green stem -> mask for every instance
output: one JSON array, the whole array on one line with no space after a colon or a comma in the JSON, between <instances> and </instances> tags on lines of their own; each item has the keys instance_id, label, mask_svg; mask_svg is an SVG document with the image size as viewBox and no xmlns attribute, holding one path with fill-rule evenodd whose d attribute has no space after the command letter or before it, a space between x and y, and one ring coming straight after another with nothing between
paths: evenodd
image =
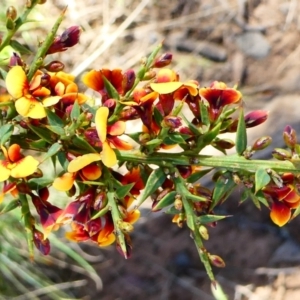
<instances>
[{"instance_id":1,"label":"green stem","mask_svg":"<svg viewBox=\"0 0 300 300\"><path fill-rule=\"evenodd\" d=\"M115 197L115 193L113 190L112 180L110 171L104 167L103 172L103 177L108 187L107 197L108 199L108 208L109 208L111 212L115 230L115 234L117 239L125 258L127 258L127 249L124 235L120 228L119 227L119 223L123 221L122 220L116 201Z\"/></svg>"},{"instance_id":2,"label":"green stem","mask_svg":"<svg viewBox=\"0 0 300 300\"><path fill-rule=\"evenodd\" d=\"M28 200L25 194L20 193L19 196L19 197L21 204L21 209L22 215L24 219L24 223L26 232L28 247L30 257L32 260L34 256L33 243L33 233L34 219L30 212Z\"/></svg>"},{"instance_id":3,"label":"green stem","mask_svg":"<svg viewBox=\"0 0 300 300\"><path fill-rule=\"evenodd\" d=\"M58 29L60 25L63 20L66 9L64 9L57 20L56 21L53 27L42 44L39 48L30 66L30 68L28 74L28 81L30 81L33 77L36 72L43 64L44 57L45 57L49 48L52 44L55 38Z\"/></svg>"},{"instance_id":4,"label":"green stem","mask_svg":"<svg viewBox=\"0 0 300 300\"><path fill-rule=\"evenodd\" d=\"M31 5L30 7L26 7L26 8L21 16L15 21L15 25L14 29L10 30L8 30L2 40L2 42L0 46L0 52L7 46L9 45L12 38L18 30L26 21L29 14L32 10L37 4L38 0L32 0Z\"/></svg>"},{"instance_id":5,"label":"green stem","mask_svg":"<svg viewBox=\"0 0 300 300\"><path fill-rule=\"evenodd\" d=\"M255 172L258 168L271 169L277 172L283 172L300 173L300 167L290 161L266 160L254 160L246 159L242 156L235 155L221 156L216 156L196 155L185 153L167 153L159 152L153 153L148 156L138 151L122 151L116 150L118 160L123 161L131 161L136 163L153 164L160 166L163 166L167 164L178 165L193 165L210 167L223 168L234 171L246 171Z\"/></svg>"},{"instance_id":6,"label":"green stem","mask_svg":"<svg viewBox=\"0 0 300 300\"><path fill-rule=\"evenodd\" d=\"M198 229L199 225L197 225L197 218L194 212L194 208L193 204L189 199L189 195L190 193L187 188L184 180L177 171L174 177L174 181L176 188L177 193L181 196L182 201L184 210L186 216L187 222L188 227L191 229L194 241L199 255L202 262L211 281L215 280L206 250L204 247L201 236Z\"/></svg>"}]
</instances>

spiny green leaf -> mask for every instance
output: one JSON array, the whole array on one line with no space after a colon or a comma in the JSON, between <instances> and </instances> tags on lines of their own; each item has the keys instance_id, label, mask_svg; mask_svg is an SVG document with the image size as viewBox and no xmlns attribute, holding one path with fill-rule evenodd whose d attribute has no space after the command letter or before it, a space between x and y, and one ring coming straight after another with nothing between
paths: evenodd
<instances>
[{"instance_id":1,"label":"spiny green leaf","mask_svg":"<svg viewBox=\"0 0 300 300\"><path fill-rule=\"evenodd\" d=\"M172 191L167 194L159 201L152 207L152 211L154 211L154 212L164 208L174 203L175 197L177 193L176 191Z\"/></svg>"},{"instance_id":2,"label":"spiny green leaf","mask_svg":"<svg viewBox=\"0 0 300 300\"><path fill-rule=\"evenodd\" d=\"M65 132L63 128L59 126L52 126L46 125L46 129L47 128L54 133L61 136L66 134L65 133Z\"/></svg>"},{"instance_id":3,"label":"spiny green leaf","mask_svg":"<svg viewBox=\"0 0 300 300\"><path fill-rule=\"evenodd\" d=\"M146 66L145 66L147 70L151 67L153 63L155 58L160 50L161 50L162 46L161 42L159 45L155 47L155 48L152 52L148 57L147 59Z\"/></svg>"},{"instance_id":4,"label":"spiny green leaf","mask_svg":"<svg viewBox=\"0 0 300 300\"><path fill-rule=\"evenodd\" d=\"M0 127L0 137L1 139L0 144L2 145L9 139L13 132L14 128L14 126L10 124L6 124L1 126Z\"/></svg>"},{"instance_id":5,"label":"spiny green leaf","mask_svg":"<svg viewBox=\"0 0 300 300\"><path fill-rule=\"evenodd\" d=\"M229 215L223 216L217 215L213 215L207 214L209 215L205 215L198 217L197 218L197 222L199 222L199 224L205 224L214 222L224 219L228 217L232 217Z\"/></svg>"},{"instance_id":6,"label":"spiny green leaf","mask_svg":"<svg viewBox=\"0 0 300 300\"><path fill-rule=\"evenodd\" d=\"M154 119L156 123L156 124L160 125L163 120L163 117L159 110L155 107L154 108L153 113L154 115Z\"/></svg>"},{"instance_id":7,"label":"spiny green leaf","mask_svg":"<svg viewBox=\"0 0 300 300\"><path fill-rule=\"evenodd\" d=\"M158 168L154 170L153 170L148 179L144 190L142 195L137 205L138 206L139 206L152 194L162 185L166 178L166 176L162 168Z\"/></svg>"},{"instance_id":8,"label":"spiny green leaf","mask_svg":"<svg viewBox=\"0 0 300 300\"><path fill-rule=\"evenodd\" d=\"M239 117L237 132L236 137L236 152L240 155L242 155L245 150L247 146L247 135L245 122L244 115L244 111L245 110L241 109Z\"/></svg>"},{"instance_id":9,"label":"spiny green leaf","mask_svg":"<svg viewBox=\"0 0 300 300\"><path fill-rule=\"evenodd\" d=\"M54 143L49 149L46 154L43 158L42 162L46 160L56 154L62 149L62 145L58 143Z\"/></svg>"},{"instance_id":10,"label":"spiny green leaf","mask_svg":"<svg viewBox=\"0 0 300 300\"><path fill-rule=\"evenodd\" d=\"M130 191L134 185L136 183L130 183L130 184L118 186L118 188L116 190L116 195L118 199L122 199L127 195L128 195Z\"/></svg>"},{"instance_id":11,"label":"spiny green leaf","mask_svg":"<svg viewBox=\"0 0 300 300\"><path fill-rule=\"evenodd\" d=\"M80 149L85 150L91 153L97 153L97 151L84 139L77 135L72 138L72 144Z\"/></svg>"},{"instance_id":12,"label":"spiny green leaf","mask_svg":"<svg viewBox=\"0 0 300 300\"><path fill-rule=\"evenodd\" d=\"M206 170L202 170L194 173L187 178L187 182L190 183L194 183L200 179L212 170L213 169L204 169Z\"/></svg>"},{"instance_id":13,"label":"spiny green leaf","mask_svg":"<svg viewBox=\"0 0 300 300\"><path fill-rule=\"evenodd\" d=\"M46 109L47 118L49 122L50 125L53 126L57 126L62 128L63 130L64 124L61 118L59 117L53 112L50 109Z\"/></svg>"},{"instance_id":14,"label":"spiny green leaf","mask_svg":"<svg viewBox=\"0 0 300 300\"><path fill-rule=\"evenodd\" d=\"M21 44L16 40L11 40L10 42L10 46L15 50L21 54L25 54L29 55L32 54L32 51L23 45Z\"/></svg>"},{"instance_id":15,"label":"spiny green leaf","mask_svg":"<svg viewBox=\"0 0 300 300\"><path fill-rule=\"evenodd\" d=\"M0 207L0 215L8 212L11 211L20 206L20 202L19 199L12 199L14 200L10 200L5 206Z\"/></svg>"},{"instance_id":16,"label":"spiny green leaf","mask_svg":"<svg viewBox=\"0 0 300 300\"><path fill-rule=\"evenodd\" d=\"M66 156L66 153L64 151L60 151L59 153L58 151L57 157L60 164L66 173L69 163L69 162Z\"/></svg>"},{"instance_id":17,"label":"spiny green leaf","mask_svg":"<svg viewBox=\"0 0 300 300\"><path fill-rule=\"evenodd\" d=\"M202 100L199 104L200 106L201 122L208 128L209 128L210 122L209 117L207 104Z\"/></svg>"},{"instance_id":18,"label":"spiny green leaf","mask_svg":"<svg viewBox=\"0 0 300 300\"><path fill-rule=\"evenodd\" d=\"M70 116L72 120L72 121L76 121L78 118L80 114L80 107L77 100L76 100L73 105Z\"/></svg>"},{"instance_id":19,"label":"spiny green leaf","mask_svg":"<svg viewBox=\"0 0 300 300\"><path fill-rule=\"evenodd\" d=\"M234 181L230 172L226 172L220 176L219 177L215 185L211 204L210 209L212 209L221 201L225 201L231 193L236 186L236 184Z\"/></svg>"},{"instance_id":20,"label":"spiny green leaf","mask_svg":"<svg viewBox=\"0 0 300 300\"><path fill-rule=\"evenodd\" d=\"M271 181L271 177L270 176L266 170L262 168L259 168L255 173L255 193L256 193L264 187Z\"/></svg>"},{"instance_id":21,"label":"spiny green leaf","mask_svg":"<svg viewBox=\"0 0 300 300\"><path fill-rule=\"evenodd\" d=\"M33 190L38 190L42 188L46 187L52 184L53 183L53 179L47 178L33 178L28 181L29 188Z\"/></svg>"},{"instance_id":22,"label":"spiny green leaf","mask_svg":"<svg viewBox=\"0 0 300 300\"><path fill-rule=\"evenodd\" d=\"M51 144L53 143L52 138L52 136L51 131L43 127L37 127L30 124L27 124L28 127L38 136L46 141Z\"/></svg>"},{"instance_id":23,"label":"spiny green leaf","mask_svg":"<svg viewBox=\"0 0 300 300\"><path fill-rule=\"evenodd\" d=\"M112 99L119 100L120 98L120 96L118 92L109 80L103 75L102 76L104 83L105 87L110 98L114 98Z\"/></svg>"}]
</instances>

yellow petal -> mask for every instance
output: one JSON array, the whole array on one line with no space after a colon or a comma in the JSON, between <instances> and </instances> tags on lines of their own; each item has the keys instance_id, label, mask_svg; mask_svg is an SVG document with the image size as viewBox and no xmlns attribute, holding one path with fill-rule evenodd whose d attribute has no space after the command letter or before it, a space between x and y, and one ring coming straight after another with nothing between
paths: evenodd
<instances>
[{"instance_id":1,"label":"yellow petal","mask_svg":"<svg viewBox=\"0 0 300 300\"><path fill-rule=\"evenodd\" d=\"M102 143L106 140L107 130L107 121L109 113L109 109L108 108L103 106L98 109L95 116L95 120L96 128L99 138Z\"/></svg>"},{"instance_id":2,"label":"yellow petal","mask_svg":"<svg viewBox=\"0 0 300 300\"><path fill-rule=\"evenodd\" d=\"M112 166L116 165L117 161L116 155L114 151L106 141L102 144L103 149L101 153L102 161L104 165L108 167L114 167Z\"/></svg>"},{"instance_id":3,"label":"yellow petal","mask_svg":"<svg viewBox=\"0 0 300 300\"><path fill-rule=\"evenodd\" d=\"M6 169L6 165L5 162L7 161L0 161L0 182L2 182L8 179L10 175L11 171L7 168Z\"/></svg>"},{"instance_id":4,"label":"yellow petal","mask_svg":"<svg viewBox=\"0 0 300 300\"><path fill-rule=\"evenodd\" d=\"M91 154L87 154L77 157L69 163L68 168L68 172L76 172L80 170L93 162L101 160L101 155L97 153L89 153Z\"/></svg>"},{"instance_id":5,"label":"yellow petal","mask_svg":"<svg viewBox=\"0 0 300 300\"><path fill-rule=\"evenodd\" d=\"M78 93L78 86L74 83L69 83L71 84L67 85L65 93Z\"/></svg>"},{"instance_id":6,"label":"yellow petal","mask_svg":"<svg viewBox=\"0 0 300 300\"><path fill-rule=\"evenodd\" d=\"M56 178L53 183L53 187L58 190L61 191L67 191L71 189L73 185L75 179L75 175L77 174L71 173L65 173L60 177Z\"/></svg>"},{"instance_id":7,"label":"yellow petal","mask_svg":"<svg viewBox=\"0 0 300 300\"><path fill-rule=\"evenodd\" d=\"M114 242L116 238L114 233L112 233L107 236L101 236L101 232L98 237L97 241L100 247L105 247L110 245Z\"/></svg>"},{"instance_id":8,"label":"yellow petal","mask_svg":"<svg viewBox=\"0 0 300 300\"><path fill-rule=\"evenodd\" d=\"M46 113L44 107L40 102L33 98L30 98L22 97L15 102L15 106L17 111L21 116L28 117L35 119L40 119L46 117Z\"/></svg>"},{"instance_id":9,"label":"yellow petal","mask_svg":"<svg viewBox=\"0 0 300 300\"><path fill-rule=\"evenodd\" d=\"M26 156L26 157L22 159L17 162L15 167L11 170L11 176L15 178L24 178L28 176L33 174L36 170L38 165L39 165L39 161L34 158L31 156Z\"/></svg>"},{"instance_id":10,"label":"yellow petal","mask_svg":"<svg viewBox=\"0 0 300 300\"><path fill-rule=\"evenodd\" d=\"M135 210L128 212L126 218L124 218L124 221L126 221L132 224L134 224L140 217L140 211L136 209L137 210Z\"/></svg>"},{"instance_id":11,"label":"yellow petal","mask_svg":"<svg viewBox=\"0 0 300 300\"><path fill-rule=\"evenodd\" d=\"M20 98L21 97L25 94L25 90L28 89L28 83L26 75L22 67L20 66L14 66L8 73L5 80L7 90L12 97L16 99Z\"/></svg>"},{"instance_id":12,"label":"yellow petal","mask_svg":"<svg viewBox=\"0 0 300 300\"><path fill-rule=\"evenodd\" d=\"M51 97L45 98L42 102L44 107L48 107L56 104L60 101L61 97L59 96L53 96Z\"/></svg>"},{"instance_id":13,"label":"yellow petal","mask_svg":"<svg viewBox=\"0 0 300 300\"><path fill-rule=\"evenodd\" d=\"M179 82L165 82L161 83L151 83L150 86L152 90L159 93L160 94L166 94L171 93L175 91L183 85L183 83Z\"/></svg>"}]
</instances>

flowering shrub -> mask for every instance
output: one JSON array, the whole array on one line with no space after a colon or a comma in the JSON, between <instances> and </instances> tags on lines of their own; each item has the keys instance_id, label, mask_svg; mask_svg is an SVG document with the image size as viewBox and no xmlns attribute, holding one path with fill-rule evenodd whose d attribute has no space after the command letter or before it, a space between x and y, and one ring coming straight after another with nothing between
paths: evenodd
<instances>
[{"instance_id":1,"label":"flowering shrub","mask_svg":"<svg viewBox=\"0 0 300 300\"><path fill-rule=\"evenodd\" d=\"M209 253L202 242L210 237L207 228L228 217L215 214L214 209L225 201L235 188L244 187L240 202L251 199L258 208L262 204L270 208L270 217L276 225L283 226L300 213L299 178L299 157L300 149L294 128L286 126L283 133L286 149L275 148L272 152L275 160L269 161L251 160L252 155L270 145L271 137L264 136L256 140L253 145L247 146L247 129L265 122L269 113L260 109L244 114L241 92L235 87L227 87L226 83L214 81L209 87L201 87L196 80L182 81L177 73L171 68L172 54L168 53L160 54L161 45L157 46L149 56L143 60L138 70L102 69L91 70L82 76L81 81L97 95L99 103L79 89L73 76L65 72L63 62L51 60L51 54L67 50L79 43L80 27L72 26L60 35L56 35L63 18L64 11L42 44L31 62L25 62L20 54L13 53L7 66L1 69L1 75L5 83L7 94L1 94L0 141L2 156L0 162L0 180L3 184L0 196L0 215L20 207L31 255L34 246L43 254L47 255L50 250L49 234L63 226L70 226L66 237L75 242L91 241L103 247L113 244L126 259L131 255L132 245L130 234L134 229L133 225L140 217L139 207L145 201L152 201L152 212L163 211L174 216L172 221L180 227L186 227L194 242L210 279L215 282L211 266L223 267L225 263L218 255ZM44 1L31 1L22 15L18 17L14 8L10 7L7 12L7 31L1 42L0 51L9 45L16 48L21 54L25 51L23 46L13 39L15 33L26 20L28 14L35 5ZM49 194L55 190L66 192L70 200L65 207L57 206L48 201ZM56 175L52 178L40 169L41 164L49 159L55 167ZM209 145L222 152L225 156L206 156L201 154L202 150ZM207 188L198 183L203 176L210 176L214 188ZM224 138L223 133L236 133L236 141ZM136 121L133 133L128 133L126 129L132 121ZM226 151L235 147L236 155L226 155Z\"/></svg>"}]
</instances>

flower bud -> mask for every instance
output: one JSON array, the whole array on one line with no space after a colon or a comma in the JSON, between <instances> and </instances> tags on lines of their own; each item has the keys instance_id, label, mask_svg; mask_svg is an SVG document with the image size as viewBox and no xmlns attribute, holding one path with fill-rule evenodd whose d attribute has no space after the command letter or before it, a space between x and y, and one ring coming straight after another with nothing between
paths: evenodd
<instances>
[{"instance_id":1,"label":"flower bud","mask_svg":"<svg viewBox=\"0 0 300 300\"><path fill-rule=\"evenodd\" d=\"M40 85L43 86L47 86L49 84L51 77L48 73L44 73L41 77L41 80Z\"/></svg>"},{"instance_id":2,"label":"flower bud","mask_svg":"<svg viewBox=\"0 0 300 300\"><path fill-rule=\"evenodd\" d=\"M221 268L225 267L225 263L223 259L219 256L218 255L214 255L208 254L208 257L209 259L212 264L213 265L217 267Z\"/></svg>"},{"instance_id":3,"label":"flower bud","mask_svg":"<svg viewBox=\"0 0 300 300\"><path fill-rule=\"evenodd\" d=\"M286 160L291 159L292 155L290 152L290 151L280 148L275 148L272 152L272 156L277 159L280 160Z\"/></svg>"},{"instance_id":4,"label":"flower bud","mask_svg":"<svg viewBox=\"0 0 300 300\"><path fill-rule=\"evenodd\" d=\"M174 202L174 206L176 210L181 211L183 207L183 205L182 200L178 197L177 196Z\"/></svg>"},{"instance_id":5,"label":"flower bud","mask_svg":"<svg viewBox=\"0 0 300 300\"><path fill-rule=\"evenodd\" d=\"M13 22L17 17L17 11L15 7L14 6L10 6L7 8L6 15L7 18L12 20Z\"/></svg>"},{"instance_id":6,"label":"flower bud","mask_svg":"<svg viewBox=\"0 0 300 300\"><path fill-rule=\"evenodd\" d=\"M162 54L159 58L157 58L153 64L153 67L160 68L167 66L171 63L172 59L172 54L170 53L166 53Z\"/></svg>"},{"instance_id":7,"label":"flower bud","mask_svg":"<svg viewBox=\"0 0 300 300\"><path fill-rule=\"evenodd\" d=\"M217 139L213 142L214 146L216 146L218 148L224 149L224 150L233 148L235 145L235 143L230 139Z\"/></svg>"},{"instance_id":8,"label":"flower bud","mask_svg":"<svg viewBox=\"0 0 300 300\"><path fill-rule=\"evenodd\" d=\"M130 69L123 74L123 79L122 83L123 91L124 94L130 90L133 87L136 77L134 70Z\"/></svg>"},{"instance_id":9,"label":"flower bud","mask_svg":"<svg viewBox=\"0 0 300 300\"><path fill-rule=\"evenodd\" d=\"M284 129L283 136L284 141L288 148L289 147L290 149L294 149L294 148L297 142L297 139L296 132L291 126L287 125Z\"/></svg>"},{"instance_id":10,"label":"flower bud","mask_svg":"<svg viewBox=\"0 0 300 300\"><path fill-rule=\"evenodd\" d=\"M54 61L53 61L44 66L45 69L50 72L58 72L63 70L65 66L62 62L56 60Z\"/></svg>"},{"instance_id":11,"label":"flower bud","mask_svg":"<svg viewBox=\"0 0 300 300\"><path fill-rule=\"evenodd\" d=\"M190 165L188 166L177 166L177 168L181 176L185 179L189 177L191 175L193 170L192 171L192 166Z\"/></svg>"},{"instance_id":12,"label":"flower bud","mask_svg":"<svg viewBox=\"0 0 300 300\"><path fill-rule=\"evenodd\" d=\"M57 36L54 40L52 44L49 48L47 52L47 54L51 54L65 51L69 48L75 45L79 42L80 32L81 34L81 28L78 26L71 26L71 27L67 29L63 32L61 36Z\"/></svg>"},{"instance_id":13,"label":"flower bud","mask_svg":"<svg viewBox=\"0 0 300 300\"><path fill-rule=\"evenodd\" d=\"M109 99L107 99L103 104L103 106L106 106L111 112L115 109L116 105L116 100L111 98Z\"/></svg>"},{"instance_id":14,"label":"flower bud","mask_svg":"<svg viewBox=\"0 0 300 300\"><path fill-rule=\"evenodd\" d=\"M123 221L120 220L117 225L122 232L125 233L129 233L133 231L134 229L133 225L131 223Z\"/></svg>"},{"instance_id":15,"label":"flower bud","mask_svg":"<svg viewBox=\"0 0 300 300\"><path fill-rule=\"evenodd\" d=\"M101 192L96 195L94 200L93 207L96 210L100 210L105 207L106 203L107 205L107 199L106 194L105 192Z\"/></svg>"},{"instance_id":16,"label":"flower bud","mask_svg":"<svg viewBox=\"0 0 300 300\"><path fill-rule=\"evenodd\" d=\"M36 248L44 255L48 255L50 251L50 243L48 239L44 239L44 234L38 230L34 228L33 231L33 241L35 245Z\"/></svg>"},{"instance_id":17,"label":"flower bud","mask_svg":"<svg viewBox=\"0 0 300 300\"><path fill-rule=\"evenodd\" d=\"M128 234L124 234L125 242L125 253L123 250L119 242L117 240L116 247L117 251L126 259L130 257L132 252L132 246L131 242L130 237Z\"/></svg>"},{"instance_id":18,"label":"flower bud","mask_svg":"<svg viewBox=\"0 0 300 300\"><path fill-rule=\"evenodd\" d=\"M132 107L130 107L128 108L123 110L120 114L120 120L124 120L124 121L137 119L139 116L139 115L136 109Z\"/></svg>"},{"instance_id":19,"label":"flower bud","mask_svg":"<svg viewBox=\"0 0 300 300\"><path fill-rule=\"evenodd\" d=\"M30 0L26 0L25 6L28 8L31 8L32 4L32 1Z\"/></svg>"},{"instance_id":20,"label":"flower bud","mask_svg":"<svg viewBox=\"0 0 300 300\"><path fill-rule=\"evenodd\" d=\"M156 72L153 70L149 70L149 71L145 73L143 78L142 79L142 80L147 81L152 79L156 76Z\"/></svg>"},{"instance_id":21,"label":"flower bud","mask_svg":"<svg viewBox=\"0 0 300 300\"><path fill-rule=\"evenodd\" d=\"M141 133L139 136L139 143L143 145L150 141L151 138L149 133Z\"/></svg>"},{"instance_id":22,"label":"flower bud","mask_svg":"<svg viewBox=\"0 0 300 300\"><path fill-rule=\"evenodd\" d=\"M253 151L263 150L264 149L269 146L272 142L272 138L269 136L264 136L260 138L255 141L251 149Z\"/></svg>"},{"instance_id":23,"label":"flower bud","mask_svg":"<svg viewBox=\"0 0 300 300\"><path fill-rule=\"evenodd\" d=\"M199 232L202 238L206 240L210 239L209 238L208 230L207 229L204 225L200 225L199 230Z\"/></svg>"},{"instance_id":24,"label":"flower bud","mask_svg":"<svg viewBox=\"0 0 300 300\"><path fill-rule=\"evenodd\" d=\"M17 66L22 66L24 65L22 60L20 56L15 52L13 52L13 54L10 58L9 65L10 67Z\"/></svg>"},{"instance_id":25,"label":"flower bud","mask_svg":"<svg viewBox=\"0 0 300 300\"><path fill-rule=\"evenodd\" d=\"M49 197L49 193L50 195L48 187L45 187L43 188L38 191L39 197L40 197L42 201L47 201Z\"/></svg>"},{"instance_id":26,"label":"flower bud","mask_svg":"<svg viewBox=\"0 0 300 300\"><path fill-rule=\"evenodd\" d=\"M163 121L163 125L164 127L168 127L174 129L175 129L181 126L182 125L181 120L181 118L180 117L170 116L171 115L164 117Z\"/></svg>"},{"instance_id":27,"label":"flower bud","mask_svg":"<svg viewBox=\"0 0 300 300\"><path fill-rule=\"evenodd\" d=\"M268 111L258 110L257 110L249 113L244 117L246 126L247 128L251 128L261 124L263 123L267 120L268 116Z\"/></svg>"}]
</instances>

